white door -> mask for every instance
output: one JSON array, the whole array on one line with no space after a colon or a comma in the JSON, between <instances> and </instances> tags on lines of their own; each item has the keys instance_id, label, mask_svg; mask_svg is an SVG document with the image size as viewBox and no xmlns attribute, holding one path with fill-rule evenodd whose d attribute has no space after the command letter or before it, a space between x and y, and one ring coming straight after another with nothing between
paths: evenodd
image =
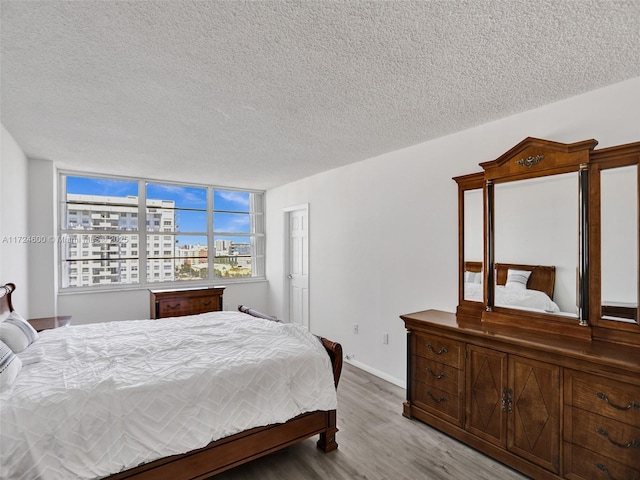
<instances>
[{"instance_id":1,"label":"white door","mask_svg":"<svg viewBox=\"0 0 640 480\"><path fill-rule=\"evenodd\" d=\"M285 306L288 311L289 322L301 325L309 330L309 246L308 205L285 210L287 219L287 250L285 270L288 295L288 300Z\"/></svg>"}]
</instances>

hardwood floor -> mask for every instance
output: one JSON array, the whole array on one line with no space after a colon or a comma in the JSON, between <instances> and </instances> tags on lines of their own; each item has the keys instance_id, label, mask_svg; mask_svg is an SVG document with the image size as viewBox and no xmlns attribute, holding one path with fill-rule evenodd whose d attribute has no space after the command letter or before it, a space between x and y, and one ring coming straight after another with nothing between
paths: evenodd
<instances>
[{"instance_id":1,"label":"hardwood floor","mask_svg":"<svg viewBox=\"0 0 640 480\"><path fill-rule=\"evenodd\" d=\"M466 480L522 480L526 477L453 439L421 422L404 418L401 414L405 391L398 387L345 363L338 389L338 450L327 454L315 448L316 436L284 451L260 459L215 476L215 480L355 480L359 479L380 480Z\"/></svg>"}]
</instances>

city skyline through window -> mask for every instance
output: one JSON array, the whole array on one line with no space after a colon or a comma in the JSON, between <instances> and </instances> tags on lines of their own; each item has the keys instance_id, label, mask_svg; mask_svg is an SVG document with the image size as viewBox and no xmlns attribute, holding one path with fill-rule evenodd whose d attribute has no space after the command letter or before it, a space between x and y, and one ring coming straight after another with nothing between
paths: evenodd
<instances>
[{"instance_id":1,"label":"city skyline through window","mask_svg":"<svg viewBox=\"0 0 640 480\"><path fill-rule=\"evenodd\" d=\"M262 193L201 186L128 179L63 175L61 184L65 190L65 199L60 226L62 269L62 288L87 287L98 285L142 285L162 282L209 281L217 279L238 279L264 276L264 233L262 205ZM138 218L145 218L144 231L140 231L141 225ZM140 191L145 195L145 205L140 205L141 199Z\"/></svg>"}]
</instances>

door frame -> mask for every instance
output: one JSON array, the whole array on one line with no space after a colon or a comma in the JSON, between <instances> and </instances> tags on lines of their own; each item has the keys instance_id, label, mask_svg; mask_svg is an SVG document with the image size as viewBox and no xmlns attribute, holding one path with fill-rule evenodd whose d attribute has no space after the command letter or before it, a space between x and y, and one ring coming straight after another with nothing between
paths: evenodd
<instances>
[{"instance_id":1,"label":"door frame","mask_svg":"<svg viewBox=\"0 0 640 480\"><path fill-rule=\"evenodd\" d=\"M309 248L310 226L309 203L305 203L283 208L283 296L282 313L287 322L291 322L290 315L290 283L287 277L290 271L290 256L291 252L290 237L290 217L292 212L300 211L304 211L306 214L308 228L306 240L307 245L307 264L308 280L310 284L310 264L309 260L310 252ZM310 304L310 294L307 309L309 316L307 328L310 332L311 317Z\"/></svg>"}]
</instances>

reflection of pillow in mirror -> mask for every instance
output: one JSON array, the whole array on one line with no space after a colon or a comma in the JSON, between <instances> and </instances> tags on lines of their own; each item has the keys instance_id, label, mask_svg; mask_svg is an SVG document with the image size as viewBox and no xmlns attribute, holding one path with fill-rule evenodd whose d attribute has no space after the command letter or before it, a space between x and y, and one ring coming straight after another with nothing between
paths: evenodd
<instances>
[{"instance_id":1,"label":"reflection of pillow in mirror","mask_svg":"<svg viewBox=\"0 0 640 480\"><path fill-rule=\"evenodd\" d=\"M505 286L508 288L522 289L526 289L527 283L529 278L531 274L531 271L518 270L512 269L508 269L506 284Z\"/></svg>"},{"instance_id":2,"label":"reflection of pillow in mirror","mask_svg":"<svg viewBox=\"0 0 640 480\"><path fill-rule=\"evenodd\" d=\"M481 284L482 282L482 276L483 278L482 272L477 272L465 271L465 283L472 283Z\"/></svg>"}]
</instances>

